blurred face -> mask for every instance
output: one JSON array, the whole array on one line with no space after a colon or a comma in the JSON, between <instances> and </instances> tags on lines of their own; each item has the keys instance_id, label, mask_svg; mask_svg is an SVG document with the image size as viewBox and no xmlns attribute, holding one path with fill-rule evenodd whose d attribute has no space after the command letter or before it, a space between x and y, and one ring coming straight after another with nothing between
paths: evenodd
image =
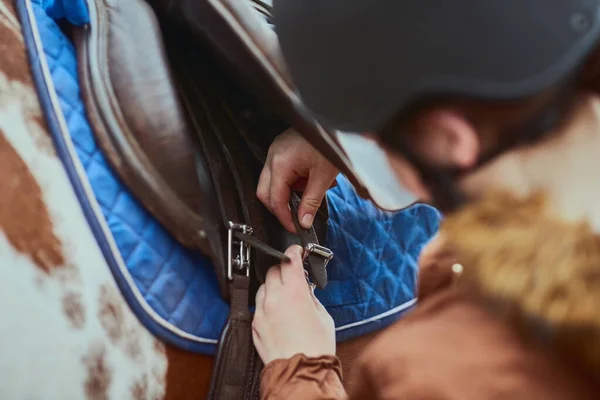
<instances>
[{"instance_id":1,"label":"blurred face","mask_svg":"<svg viewBox=\"0 0 600 400\"><path fill-rule=\"evenodd\" d=\"M587 96L577 106L570 120L545 140L528 147L513 149L464 177L458 184L464 192L476 198L467 206L447 215L441 226L438 238L423 252L420 262L421 273L420 289L425 295L437 289L435 278L455 261L462 265L460 278L453 281L460 289L466 291L491 312L530 333L532 338L541 333L545 346L554 346L579 364L593 371L600 371L600 352L597 345L600 328L597 305L600 300L598 267L600 258L600 100L596 96ZM397 177L419 187L419 176L395 153L388 151L387 156ZM462 140L445 138L436 145L422 147L423 154L432 163L443 162L436 152L443 147L446 159L452 159L453 143ZM445 276L447 282L453 279L447 272Z\"/></svg>"},{"instance_id":2,"label":"blurred face","mask_svg":"<svg viewBox=\"0 0 600 400\"><path fill-rule=\"evenodd\" d=\"M577 106L571 119L547 139L529 147L515 148L498 157L488 164L465 175L457 184L465 194L476 197L488 191L500 189L522 196L529 195L537 191L545 191L557 213L570 220L588 219L596 230L600 232L600 141L600 99L594 95L586 95ZM449 166L466 169L474 165L486 143L482 143L476 130L457 115L443 111L417 124L417 130L413 136L411 146L420 157L434 166ZM385 148L388 163L399 181L408 189L424 200L430 200L431 196L414 168L395 152Z\"/></svg>"}]
</instances>

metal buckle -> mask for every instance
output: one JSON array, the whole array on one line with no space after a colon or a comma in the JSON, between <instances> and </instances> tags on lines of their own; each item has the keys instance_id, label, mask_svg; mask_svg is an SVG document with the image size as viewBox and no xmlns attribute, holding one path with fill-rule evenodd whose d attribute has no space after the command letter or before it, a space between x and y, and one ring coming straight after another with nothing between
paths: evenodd
<instances>
[{"instance_id":1,"label":"metal buckle","mask_svg":"<svg viewBox=\"0 0 600 400\"><path fill-rule=\"evenodd\" d=\"M238 231L247 235L252 235L253 230L250 226L229 222L228 237L228 255L227 272L229 280L233 280L233 271L234 267L239 271L244 271L246 276L249 277L251 253L251 247L242 240L233 237L233 231ZM237 255L234 256L234 246L239 246L237 250Z\"/></svg>"},{"instance_id":2,"label":"metal buckle","mask_svg":"<svg viewBox=\"0 0 600 400\"><path fill-rule=\"evenodd\" d=\"M312 293L314 293L316 286L317 285L310 281L310 279L308 271L304 270L305 278L309 288Z\"/></svg>"},{"instance_id":3,"label":"metal buckle","mask_svg":"<svg viewBox=\"0 0 600 400\"><path fill-rule=\"evenodd\" d=\"M311 254L315 254L320 256L324 258L324 267L326 267L329 261L333 258L334 254L331 250L323 246L314 243L310 243L305 247L303 257L303 261L306 261L307 257Z\"/></svg>"}]
</instances>

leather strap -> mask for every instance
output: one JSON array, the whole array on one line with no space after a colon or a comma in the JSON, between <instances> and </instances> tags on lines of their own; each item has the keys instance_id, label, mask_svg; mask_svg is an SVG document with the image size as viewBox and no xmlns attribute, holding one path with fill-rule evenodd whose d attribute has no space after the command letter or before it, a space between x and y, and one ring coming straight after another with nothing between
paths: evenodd
<instances>
[{"instance_id":1,"label":"leather strap","mask_svg":"<svg viewBox=\"0 0 600 400\"><path fill-rule=\"evenodd\" d=\"M317 254L309 253L305 261L305 268L308 272L310 277L319 289L324 289L327 284L327 275L326 266L329 261L330 260ZM299 196L294 193L293 192L290 201L290 206L296 231L304 248L306 250L309 244L319 244L318 238L315 231L314 226L307 230L302 227L298 219L299 206L301 200Z\"/></svg>"},{"instance_id":2,"label":"leather strap","mask_svg":"<svg viewBox=\"0 0 600 400\"><path fill-rule=\"evenodd\" d=\"M213 377L208 397L209 400L251 400L257 397L259 376L261 368L260 361L253 345L251 328L252 316L248 307L249 278L243 275L235 274L232 281L230 290L231 296L231 307L228 322L221 336L219 344Z\"/></svg>"},{"instance_id":3,"label":"leather strap","mask_svg":"<svg viewBox=\"0 0 600 400\"><path fill-rule=\"evenodd\" d=\"M302 247L305 249L311 244L320 244L319 236L314 226L308 229L304 229L300 224L298 220L298 210L301 200L298 194L292 191L289 203L292 213L293 222L295 226L298 239ZM329 260L314 254L309 254L305 262L305 267L310 277L321 290L327 285L327 279L326 266ZM259 125L266 125L266 123L260 124L260 118L259 121L249 121L245 124L240 123L236 124L237 131L244 141L248 148L260 165L264 165L267 157L264 148L257 144L256 135L252 136L244 127L246 125L250 126L254 123L259 123ZM238 103L240 96L228 102L233 112L230 120L235 123L239 119L246 115L253 116L260 115L260 109L255 109L256 104L249 102L242 104ZM287 257L280 252L273 249L268 245L265 247L264 243L258 243L254 238L247 240L256 248L282 261L287 261ZM320 208L319 213L322 212Z\"/></svg>"},{"instance_id":4,"label":"leather strap","mask_svg":"<svg viewBox=\"0 0 600 400\"><path fill-rule=\"evenodd\" d=\"M304 266L310 277L320 289L324 289L327 283L327 275L326 266L329 259L317 254L309 253L305 260ZM300 224L298 218L298 206L300 202L300 198L293 192L290 202L290 207L292 211L293 221L300 241L302 246L306 251L310 244L320 244L314 228L304 229ZM278 259L282 262L290 262L289 258L282 252L261 241L253 236L244 234L240 232L234 232L234 237L245 242L253 248L270 256Z\"/></svg>"}]
</instances>

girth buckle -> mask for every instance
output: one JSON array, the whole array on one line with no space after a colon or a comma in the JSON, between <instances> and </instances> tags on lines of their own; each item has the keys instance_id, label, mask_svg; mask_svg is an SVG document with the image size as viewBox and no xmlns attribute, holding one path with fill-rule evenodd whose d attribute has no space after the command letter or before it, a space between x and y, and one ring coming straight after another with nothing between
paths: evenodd
<instances>
[{"instance_id":1,"label":"girth buckle","mask_svg":"<svg viewBox=\"0 0 600 400\"><path fill-rule=\"evenodd\" d=\"M249 278L250 273L251 247L241 239L238 237L234 237L233 232L237 231L245 235L252 235L253 229L247 225L234 223L230 221L228 231L228 249L227 272L229 280L233 280L234 269L245 274Z\"/></svg>"},{"instance_id":2,"label":"girth buckle","mask_svg":"<svg viewBox=\"0 0 600 400\"><path fill-rule=\"evenodd\" d=\"M306 261L309 255L314 254L320 256L324 259L323 263L323 267L326 267L329 261L333 258L334 254L329 248L313 243L309 243L305 246L303 257L303 261Z\"/></svg>"}]
</instances>

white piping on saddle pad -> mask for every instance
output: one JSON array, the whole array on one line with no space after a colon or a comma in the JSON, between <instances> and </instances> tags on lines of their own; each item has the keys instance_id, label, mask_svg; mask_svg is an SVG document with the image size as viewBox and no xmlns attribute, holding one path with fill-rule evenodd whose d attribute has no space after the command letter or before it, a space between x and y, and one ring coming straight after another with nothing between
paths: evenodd
<instances>
[{"instance_id":1,"label":"white piping on saddle pad","mask_svg":"<svg viewBox=\"0 0 600 400\"><path fill-rule=\"evenodd\" d=\"M163 398L166 388L165 381L168 361L159 343L139 322L120 296L117 286L86 220L64 165L56 154L43 117L38 93L30 81L29 69L49 74L45 59L36 56L26 58L25 50L39 50L39 33L30 0L20 0L15 2L23 23L24 42L20 24L6 53L19 52L15 65L22 69L18 76L14 71L0 69L0 134L9 144L6 148L8 156L14 152L16 173L3 182L4 197L14 195L16 199L5 205L21 225L10 224L0 227L0 304L4 304L0 328L0 391L2 399L82 399L88 396L115 399L130 399L133 385L144 385L148 398ZM120 335L114 335L112 311L118 312ZM47 223L36 225L35 215L41 215ZM34 243L30 239L31 229L35 229ZM32 193L29 188L39 187ZM44 84L39 90L47 90Z\"/></svg>"},{"instance_id":2,"label":"white piping on saddle pad","mask_svg":"<svg viewBox=\"0 0 600 400\"><path fill-rule=\"evenodd\" d=\"M353 328L383 319L392 315L405 311L414 305L415 305L418 299L414 297L414 299L408 301L392 309L378 315L369 318L364 320L349 324L336 328L336 333L347 329Z\"/></svg>"}]
</instances>

